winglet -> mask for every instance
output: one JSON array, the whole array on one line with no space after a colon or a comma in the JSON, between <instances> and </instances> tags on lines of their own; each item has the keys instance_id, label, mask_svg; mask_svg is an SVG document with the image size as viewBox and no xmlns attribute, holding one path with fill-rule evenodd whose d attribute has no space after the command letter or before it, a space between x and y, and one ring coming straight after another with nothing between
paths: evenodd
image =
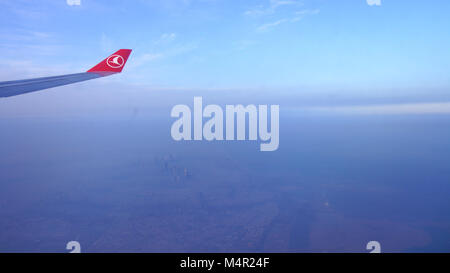
<instances>
[{"instance_id":1,"label":"winglet","mask_svg":"<svg viewBox=\"0 0 450 273\"><path fill-rule=\"evenodd\" d=\"M121 49L111 55L95 66L87 71L88 72L99 73L105 72L110 73L120 73L125 65L129 56L130 55L132 50L130 49Z\"/></svg>"}]
</instances>

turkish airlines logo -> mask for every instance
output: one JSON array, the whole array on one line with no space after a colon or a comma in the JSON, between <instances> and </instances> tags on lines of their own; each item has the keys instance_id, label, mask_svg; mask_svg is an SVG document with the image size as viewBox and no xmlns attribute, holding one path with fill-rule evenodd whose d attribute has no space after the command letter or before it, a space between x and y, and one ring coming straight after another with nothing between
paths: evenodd
<instances>
[{"instance_id":1,"label":"turkish airlines logo","mask_svg":"<svg viewBox=\"0 0 450 273\"><path fill-rule=\"evenodd\" d=\"M113 55L109 57L106 62L109 67L117 69L117 68L121 68L124 64L125 63L123 57L119 55Z\"/></svg>"}]
</instances>

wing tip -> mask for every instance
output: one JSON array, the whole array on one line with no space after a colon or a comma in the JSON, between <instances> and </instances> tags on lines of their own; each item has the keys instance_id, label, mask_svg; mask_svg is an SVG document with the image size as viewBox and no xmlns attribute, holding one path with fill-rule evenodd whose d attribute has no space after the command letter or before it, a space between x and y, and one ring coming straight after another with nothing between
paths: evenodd
<instances>
[{"instance_id":1,"label":"wing tip","mask_svg":"<svg viewBox=\"0 0 450 273\"><path fill-rule=\"evenodd\" d=\"M109 56L101 62L87 71L87 72L106 73L112 73L110 74L116 73L120 73L123 69L132 51L132 49L119 49L119 50Z\"/></svg>"}]
</instances>

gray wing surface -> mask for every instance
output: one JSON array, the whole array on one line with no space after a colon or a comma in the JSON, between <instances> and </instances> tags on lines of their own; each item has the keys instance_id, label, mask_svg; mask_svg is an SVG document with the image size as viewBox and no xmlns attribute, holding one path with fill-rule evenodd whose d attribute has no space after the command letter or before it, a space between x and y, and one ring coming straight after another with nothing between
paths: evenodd
<instances>
[{"instance_id":1,"label":"gray wing surface","mask_svg":"<svg viewBox=\"0 0 450 273\"><path fill-rule=\"evenodd\" d=\"M12 81L0 82L0 98L5 97L10 97L55 87L75 83L112 75L121 73L131 53L132 49L120 49L87 71L80 73L57 76Z\"/></svg>"},{"instance_id":2,"label":"gray wing surface","mask_svg":"<svg viewBox=\"0 0 450 273\"><path fill-rule=\"evenodd\" d=\"M32 79L0 82L0 97L9 97L18 95L50 88L69 84L93 79L105 76L107 76L99 73L86 72L80 73L49 77L38 78Z\"/></svg>"}]
</instances>

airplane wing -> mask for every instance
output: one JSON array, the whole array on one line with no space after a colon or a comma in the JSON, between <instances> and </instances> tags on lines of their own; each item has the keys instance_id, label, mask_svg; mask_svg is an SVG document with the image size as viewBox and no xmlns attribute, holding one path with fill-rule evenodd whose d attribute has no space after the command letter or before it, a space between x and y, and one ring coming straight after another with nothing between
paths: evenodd
<instances>
[{"instance_id":1,"label":"airplane wing","mask_svg":"<svg viewBox=\"0 0 450 273\"><path fill-rule=\"evenodd\" d=\"M9 97L50 88L74 83L116 74L121 72L132 50L128 49L121 49L116 52L92 68L85 72L58 76L38 78L12 81L0 82L0 97Z\"/></svg>"}]
</instances>

